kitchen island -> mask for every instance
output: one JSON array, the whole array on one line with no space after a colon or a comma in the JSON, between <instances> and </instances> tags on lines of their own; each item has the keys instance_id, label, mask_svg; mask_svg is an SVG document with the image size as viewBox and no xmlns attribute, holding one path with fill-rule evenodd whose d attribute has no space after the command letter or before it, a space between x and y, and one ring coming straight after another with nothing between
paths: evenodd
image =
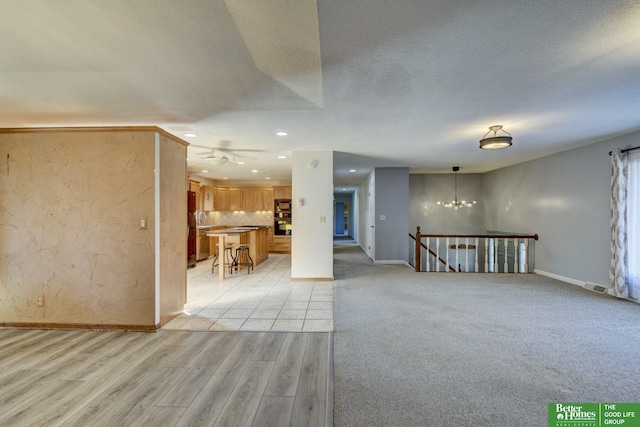
<instances>
[{"instance_id":1,"label":"kitchen island","mask_svg":"<svg viewBox=\"0 0 640 427\"><path fill-rule=\"evenodd\" d=\"M249 254L254 264L254 268L263 262L268 258L268 240L269 226L244 226L240 227L234 227L211 230L206 233L207 235L218 239L218 262L224 265L225 245L229 243L242 244L248 245L249 249ZM226 268L219 268L219 277L221 281L226 277Z\"/></svg>"}]
</instances>

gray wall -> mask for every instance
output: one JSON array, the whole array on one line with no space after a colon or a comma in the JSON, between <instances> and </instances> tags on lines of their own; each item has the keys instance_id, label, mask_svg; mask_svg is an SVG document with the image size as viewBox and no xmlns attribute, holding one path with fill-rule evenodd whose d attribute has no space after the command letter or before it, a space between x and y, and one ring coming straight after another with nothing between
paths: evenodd
<instances>
[{"instance_id":1,"label":"gray wall","mask_svg":"<svg viewBox=\"0 0 640 427\"><path fill-rule=\"evenodd\" d=\"M609 284L608 271L610 263L610 190L611 168L608 153L612 148L639 145L640 133L636 133L487 173L483 177L483 186L486 229L494 231L538 233L540 239L535 245L535 263L536 269L575 280L595 282L605 286Z\"/></svg>"},{"instance_id":2,"label":"gray wall","mask_svg":"<svg viewBox=\"0 0 640 427\"><path fill-rule=\"evenodd\" d=\"M437 201L451 201L454 196L454 174L412 174L409 178L410 199L409 208L409 220L410 232L414 234L417 226L421 226L421 234L485 234L482 195L483 174L466 174L458 172L458 200L476 200L477 204L470 208L461 208L456 211L452 208L445 208L436 204Z\"/></svg>"},{"instance_id":3,"label":"gray wall","mask_svg":"<svg viewBox=\"0 0 640 427\"><path fill-rule=\"evenodd\" d=\"M344 202L348 204L348 233L351 237L355 237L357 234L354 228L354 194L346 195L342 194L334 193L334 208L335 206L335 202ZM334 213L334 217L337 221L338 218L343 219L343 213L339 213ZM334 233L335 231L335 224L334 226Z\"/></svg>"},{"instance_id":4,"label":"gray wall","mask_svg":"<svg viewBox=\"0 0 640 427\"><path fill-rule=\"evenodd\" d=\"M408 257L408 241L409 217L408 209L409 203L409 168L375 168L375 260L389 260L406 261ZM380 220L381 215L387 216L385 220Z\"/></svg>"}]
</instances>

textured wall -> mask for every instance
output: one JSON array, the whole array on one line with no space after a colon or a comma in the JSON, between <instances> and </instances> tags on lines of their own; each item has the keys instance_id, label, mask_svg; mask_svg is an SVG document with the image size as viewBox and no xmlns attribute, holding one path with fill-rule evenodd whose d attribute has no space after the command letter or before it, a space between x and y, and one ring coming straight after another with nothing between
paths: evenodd
<instances>
[{"instance_id":1,"label":"textured wall","mask_svg":"<svg viewBox=\"0 0 640 427\"><path fill-rule=\"evenodd\" d=\"M408 259L407 231L409 227L409 216L408 212L409 200L409 168L392 167L394 168L375 168L375 254L374 261L404 261ZM386 218L381 220L381 216Z\"/></svg>"},{"instance_id":2,"label":"textured wall","mask_svg":"<svg viewBox=\"0 0 640 427\"><path fill-rule=\"evenodd\" d=\"M158 140L159 160L160 165L156 169L159 175L155 178L159 181L159 211L155 212L159 215L159 253L157 259L159 263L159 295L160 309L156 314L155 321L164 324L182 312L186 299L187 229L186 162L187 150L185 145L160 134L155 134Z\"/></svg>"},{"instance_id":3,"label":"textured wall","mask_svg":"<svg viewBox=\"0 0 640 427\"><path fill-rule=\"evenodd\" d=\"M588 281L608 285L608 272L611 258L610 247L610 186L611 174L610 157L606 154L615 147L627 147L639 144L640 132L621 137L487 173L484 177L484 187L487 230L537 233L541 239L535 243L536 269L579 281Z\"/></svg>"},{"instance_id":4,"label":"textured wall","mask_svg":"<svg viewBox=\"0 0 640 427\"><path fill-rule=\"evenodd\" d=\"M293 202L292 219L293 233L292 231L291 277L309 279L317 278L326 279L333 278L333 155L332 151L298 152L294 151L292 162L292 196ZM317 167L310 166L312 161L317 161ZM297 203L300 198L304 199L304 205Z\"/></svg>"},{"instance_id":5,"label":"textured wall","mask_svg":"<svg viewBox=\"0 0 640 427\"><path fill-rule=\"evenodd\" d=\"M421 234L480 234L485 233L482 195L482 186L483 174L466 174L459 172L457 177L458 183L458 200L477 201L476 205L470 208L461 208L457 210L436 205L437 201L451 201L454 197L454 174L412 174L409 178L410 199L409 208L409 222L410 232L414 234L417 226L421 226Z\"/></svg>"},{"instance_id":6,"label":"textured wall","mask_svg":"<svg viewBox=\"0 0 640 427\"><path fill-rule=\"evenodd\" d=\"M2 161L0 184L0 322L154 325L154 132L57 132L0 133L0 153ZM139 230L139 218L149 219L149 230ZM45 307L35 307L37 295L44 295Z\"/></svg>"}]
</instances>

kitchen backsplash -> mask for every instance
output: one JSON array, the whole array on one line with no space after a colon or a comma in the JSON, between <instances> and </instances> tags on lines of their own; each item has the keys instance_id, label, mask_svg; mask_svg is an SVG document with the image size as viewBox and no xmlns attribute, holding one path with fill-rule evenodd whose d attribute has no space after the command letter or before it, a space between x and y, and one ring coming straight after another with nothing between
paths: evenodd
<instances>
[{"instance_id":1,"label":"kitchen backsplash","mask_svg":"<svg viewBox=\"0 0 640 427\"><path fill-rule=\"evenodd\" d=\"M209 212L209 224L220 225L238 226L251 225L273 225L273 211L265 211L245 212L241 211L229 212L225 211L217 212Z\"/></svg>"}]
</instances>

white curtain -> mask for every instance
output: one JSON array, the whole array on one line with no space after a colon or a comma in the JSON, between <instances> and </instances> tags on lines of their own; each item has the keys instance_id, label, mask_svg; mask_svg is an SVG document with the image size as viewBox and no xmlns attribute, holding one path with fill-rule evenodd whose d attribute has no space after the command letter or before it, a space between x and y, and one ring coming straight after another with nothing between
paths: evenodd
<instances>
[{"instance_id":1,"label":"white curtain","mask_svg":"<svg viewBox=\"0 0 640 427\"><path fill-rule=\"evenodd\" d=\"M629 294L627 264L627 208L628 204L627 195L628 165L628 154L623 152L618 148L612 152L612 172L611 185L612 189L611 208L611 249L612 253L610 275L611 283L614 294L621 298L628 298Z\"/></svg>"},{"instance_id":2,"label":"white curtain","mask_svg":"<svg viewBox=\"0 0 640 427\"><path fill-rule=\"evenodd\" d=\"M627 265L628 287L629 298L640 299L640 150L628 152L628 166L627 207Z\"/></svg>"}]
</instances>

